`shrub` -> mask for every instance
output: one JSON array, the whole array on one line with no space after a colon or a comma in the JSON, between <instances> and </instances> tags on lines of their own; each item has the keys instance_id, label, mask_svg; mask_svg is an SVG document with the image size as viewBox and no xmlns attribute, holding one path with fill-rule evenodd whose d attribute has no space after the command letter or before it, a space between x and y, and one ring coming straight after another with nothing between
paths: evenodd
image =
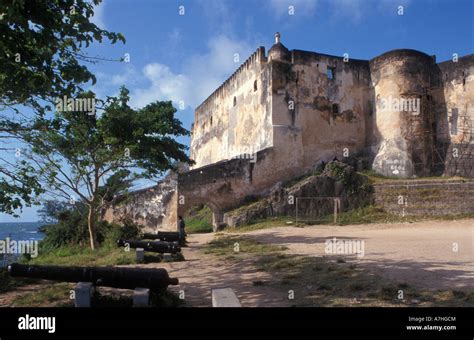
<instances>
[{"instance_id":1,"label":"shrub","mask_svg":"<svg viewBox=\"0 0 474 340\"><path fill-rule=\"evenodd\" d=\"M67 246L89 246L89 234L86 219L79 214L73 211L64 212L58 223L44 226L43 229L45 235L44 239L40 242L40 251L47 252L59 248ZM139 231L139 226L129 221L124 221L122 226L111 224L105 221L100 221L96 223L97 240L100 245L106 244L115 246L117 239L121 238L130 239L137 238Z\"/></svg>"},{"instance_id":2,"label":"shrub","mask_svg":"<svg viewBox=\"0 0 474 340\"><path fill-rule=\"evenodd\" d=\"M187 216L185 216L186 230L187 233L204 233L213 231L212 224L212 213L209 207L205 206L196 207L191 210Z\"/></svg>"},{"instance_id":3,"label":"shrub","mask_svg":"<svg viewBox=\"0 0 474 340\"><path fill-rule=\"evenodd\" d=\"M116 241L119 239L137 239L140 233L140 226L134 223L130 220L124 220L122 225L113 224L109 224L108 229L106 233L105 240L104 244L108 246L116 247Z\"/></svg>"},{"instance_id":4,"label":"shrub","mask_svg":"<svg viewBox=\"0 0 474 340\"><path fill-rule=\"evenodd\" d=\"M89 234L87 224L83 219L72 218L70 219L62 220L55 224L43 226L43 228L45 235L44 239L39 243L42 251L54 249L61 247L74 245L85 246L89 244ZM96 224L97 234L97 239L99 244L103 243L110 226L107 222L101 221Z\"/></svg>"}]
</instances>

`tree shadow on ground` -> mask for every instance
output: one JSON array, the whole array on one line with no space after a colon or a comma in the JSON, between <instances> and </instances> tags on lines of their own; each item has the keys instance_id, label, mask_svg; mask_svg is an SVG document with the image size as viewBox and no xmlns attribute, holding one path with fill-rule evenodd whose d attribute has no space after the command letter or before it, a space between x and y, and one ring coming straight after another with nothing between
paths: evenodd
<instances>
[{"instance_id":1,"label":"tree shadow on ground","mask_svg":"<svg viewBox=\"0 0 474 340\"><path fill-rule=\"evenodd\" d=\"M295 292L295 298L294 305L299 306L469 306L474 307L474 290L471 279L471 286L464 286L460 287L453 285L444 289L430 289L419 285L406 282L403 278L406 271L416 271L421 280L424 280L428 270L417 263L402 261L357 264L350 261L338 261L333 258L323 257L309 257L282 254L278 255L272 254L260 258L257 262L260 269L272 273L274 284L285 287ZM466 273L461 270L440 270L443 276L451 276L453 283ZM389 268L394 274L393 278L379 275L377 270L373 270L375 265L383 268L376 268L380 270ZM429 266L436 266L440 263L430 263Z\"/></svg>"}]
</instances>

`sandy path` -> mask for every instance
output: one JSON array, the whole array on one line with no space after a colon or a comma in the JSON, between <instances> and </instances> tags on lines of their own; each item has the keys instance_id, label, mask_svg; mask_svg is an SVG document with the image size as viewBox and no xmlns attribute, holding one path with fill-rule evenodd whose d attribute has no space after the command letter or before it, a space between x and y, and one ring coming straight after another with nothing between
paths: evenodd
<instances>
[{"instance_id":1,"label":"sandy path","mask_svg":"<svg viewBox=\"0 0 474 340\"><path fill-rule=\"evenodd\" d=\"M360 267L373 271L389 279L431 289L453 289L474 288L474 218L452 221L428 221L405 224L379 224L344 226L314 226L302 228L290 227L281 227L258 230L246 234L261 242L284 245L288 247L287 253L311 256L334 256L338 258L343 257L348 261L354 261ZM325 255L325 241L334 237L341 239L364 240L365 256L359 259L354 255ZM458 243L458 251L453 251L453 243Z\"/></svg>"},{"instance_id":2,"label":"sandy path","mask_svg":"<svg viewBox=\"0 0 474 340\"><path fill-rule=\"evenodd\" d=\"M170 276L178 278L180 282L178 286L170 286L169 289L179 294L179 291L184 290L186 304L189 306L212 307L211 290L218 288L233 288L243 307L265 307L288 306L289 302L286 291L263 285L254 286L252 282L257 281L269 282L273 280L270 274L257 271L250 260L234 261L225 260L210 254L204 254L202 246L214 238L214 234L193 234L188 236L188 247L183 247L182 251L186 261L178 262L152 263L139 266L150 268L154 267L167 269Z\"/></svg>"}]
</instances>

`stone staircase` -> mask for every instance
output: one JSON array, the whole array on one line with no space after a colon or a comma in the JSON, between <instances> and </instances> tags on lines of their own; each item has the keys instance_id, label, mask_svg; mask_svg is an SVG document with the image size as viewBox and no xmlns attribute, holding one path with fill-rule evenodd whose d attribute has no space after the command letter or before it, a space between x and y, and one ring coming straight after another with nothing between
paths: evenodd
<instances>
[{"instance_id":1,"label":"stone staircase","mask_svg":"<svg viewBox=\"0 0 474 340\"><path fill-rule=\"evenodd\" d=\"M382 207L388 212L395 214L407 216L453 215L474 213L474 180L466 180L462 179L458 180L428 180L413 180L405 181L397 180L374 184L374 188L375 204Z\"/></svg>"}]
</instances>

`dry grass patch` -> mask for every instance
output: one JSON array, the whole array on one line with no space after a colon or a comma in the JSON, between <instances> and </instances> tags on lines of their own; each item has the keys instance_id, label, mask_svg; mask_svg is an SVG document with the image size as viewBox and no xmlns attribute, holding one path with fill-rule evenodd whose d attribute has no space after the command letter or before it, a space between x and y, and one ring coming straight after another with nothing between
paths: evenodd
<instances>
[{"instance_id":1,"label":"dry grass patch","mask_svg":"<svg viewBox=\"0 0 474 340\"><path fill-rule=\"evenodd\" d=\"M243 236L224 236L216 238L207 244L204 251L207 254L213 254L219 256L223 256L229 259L233 259L235 260L242 256L249 254L264 254L282 251L288 248L284 247L285 246L272 245L259 242L249 237Z\"/></svg>"}]
</instances>

